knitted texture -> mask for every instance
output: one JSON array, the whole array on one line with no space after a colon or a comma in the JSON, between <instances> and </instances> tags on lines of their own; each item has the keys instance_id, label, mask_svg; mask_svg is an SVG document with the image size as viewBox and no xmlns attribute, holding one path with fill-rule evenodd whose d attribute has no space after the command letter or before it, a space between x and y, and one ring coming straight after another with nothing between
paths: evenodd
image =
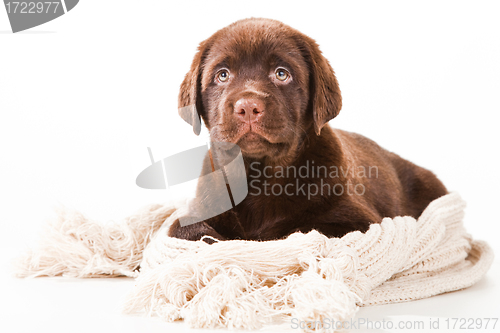
<instances>
[{"instance_id":1,"label":"knitted texture","mask_svg":"<svg viewBox=\"0 0 500 333\"><path fill-rule=\"evenodd\" d=\"M426 209L417 221L410 217L385 218L380 224L372 224L366 233L352 232L341 238L329 238L314 230L306 234L295 233L282 240L261 242L236 240L216 242L210 245L202 241L188 241L167 237L167 229L177 217L175 209L158 206L129 219L121 230L114 225L111 233L101 226L100 233L87 231L97 228L95 223L80 219L70 223L63 218L46 238L51 245L29 255L22 263L20 276L56 275L85 276L119 275L138 276L135 287L124 306L127 313L144 312L157 315L169 321L184 319L192 327L258 328L266 324L293 317L301 321L348 320L354 316L358 306L400 302L419 299L471 286L485 275L493 260L492 250L485 242L472 240L462 225L465 204L458 194L452 193L435 200ZM139 258L142 258L139 275L135 269ZM126 259L128 252L134 260Z\"/></svg>"}]
</instances>

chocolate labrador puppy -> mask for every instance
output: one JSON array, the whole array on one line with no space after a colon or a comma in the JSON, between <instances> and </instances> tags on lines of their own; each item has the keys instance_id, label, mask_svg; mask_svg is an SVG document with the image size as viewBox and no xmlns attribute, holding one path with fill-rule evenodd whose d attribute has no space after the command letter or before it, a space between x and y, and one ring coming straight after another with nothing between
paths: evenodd
<instances>
[{"instance_id":1,"label":"chocolate labrador puppy","mask_svg":"<svg viewBox=\"0 0 500 333\"><path fill-rule=\"evenodd\" d=\"M278 21L254 18L239 21L217 32L202 43L180 88L179 107L195 105L209 131L212 141L235 143L241 148L245 166L249 192L244 200L227 212L201 222L182 227L177 220L169 230L169 236L191 240L198 240L205 235L220 239L272 240L282 238L296 231L307 232L314 229L328 236L340 237L354 230L365 232L371 223L379 223L383 218L405 215L417 218L431 201L447 193L446 189L433 173L383 149L374 142L358 134L332 129L327 123L339 114L342 104L340 89L333 70L314 40Z\"/></svg>"}]
</instances>

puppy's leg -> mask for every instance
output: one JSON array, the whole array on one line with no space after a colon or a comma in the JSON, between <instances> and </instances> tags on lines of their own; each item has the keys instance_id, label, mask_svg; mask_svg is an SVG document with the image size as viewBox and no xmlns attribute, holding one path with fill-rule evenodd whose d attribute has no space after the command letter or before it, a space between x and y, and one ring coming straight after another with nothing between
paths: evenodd
<instances>
[{"instance_id":1,"label":"puppy's leg","mask_svg":"<svg viewBox=\"0 0 500 333\"><path fill-rule=\"evenodd\" d=\"M399 162L403 167L398 167L398 175L404 190L406 197L406 203L407 209L406 214L418 218L426 207L434 200L448 193L447 189L434 173L405 160Z\"/></svg>"},{"instance_id":2,"label":"puppy's leg","mask_svg":"<svg viewBox=\"0 0 500 333\"><path fill-rule=\"evenodd\" d=\"M185 226L181 226L179 220L176 220L170 227L168 234L168 236L182 239L195 241L199 240L204 236L210 236L219 240L226 240L209 225L205 221ZM209 239L205 239L205 243L206 242L210 244L214 242L213 240Z\"/></svg>"},{"instance_id":3,"label":"puppy's leg","mask_svg":"<svg viewBox=\"0 0 500 333\"><path fill-rule=\"evenodd\" d=\"M185 226L181 226L179 220L176 220L171 226L169 230L168 235L172 237L195 241L200 239L204 236L210 236L219 240L226 240L231 239L244 238L244 231L235 213L230 210L222 214L206 220L204 221ZM214 242L212 239L204 239L204 241L210 244Z\"/></svg>"}]
</instances>

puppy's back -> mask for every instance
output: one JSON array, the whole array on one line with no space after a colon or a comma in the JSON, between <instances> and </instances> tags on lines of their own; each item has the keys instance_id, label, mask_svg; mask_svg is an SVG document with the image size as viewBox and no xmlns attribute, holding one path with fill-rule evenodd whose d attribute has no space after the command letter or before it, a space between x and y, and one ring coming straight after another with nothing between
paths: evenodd
<instances>
[{"instance_id":1,"label":"puppy's back","mask_svg":"<svg viewBox=\"0 0 500 333\"><path fill-rule=\"evenodd\" d=\"M448 193L442 182L438 179L434 173L407 160L394 153L383 148L373 141L359 134L336 129L333 129L334 134L340 139L347 162L353 168L365 175L363 182L367 188L366 199L372 203L383 217L393 217L399 215L406 215L418 218L430 202Z\"/></svg>"}]
</instances>

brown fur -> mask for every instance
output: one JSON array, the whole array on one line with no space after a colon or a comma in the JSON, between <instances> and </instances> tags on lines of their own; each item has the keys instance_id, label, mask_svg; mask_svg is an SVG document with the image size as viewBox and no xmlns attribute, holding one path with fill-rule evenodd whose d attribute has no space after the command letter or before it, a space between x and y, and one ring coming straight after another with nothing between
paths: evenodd
<instances>
[{"instance_id":1,"label":"brown fur","mask_svg":"<svg viewBox=\"0 0 500 333\"><path fill-rule=\"evenodd\" d=\"M238 144L242 150L248 178L250 194L238 205L228 212L202 222L183 227L176 220L169 232L170 236L198 241L205 234L221 239L269 240L282 238L296 231L306 232L315 229L329 236L339 237L353 230L366 231L371 223L378 223L385 217L404 215L418 217L431 201L447 193L446 189L433 173L385 150L372 141L360 135L330 128L326 123L338 114L342 106L340 90L333 70L313 39L279 22L266 19L247 19L235 23L219 31L201 44L190 69L181 86L179 97L179 107L195 104L210 133L212 141L232 142ZM377 167L377 177L365 177L356 172L341 173L336 177L313 177L297 179L303 185L327 183L330 187L361 184L365 190L362 195L324 193L308 197L302 193L291 195L264 195L263 181L283 187L289 184L296 184L297 177L277 177L276 170L292 166L297 169L307 165L334 167L355 171ZM290 75L288 82L278 80L274 70L279 67L286 69ZM225 68L230 76L226 83L218 80L218 73ZM265 170L274 177L264 177ZM203 172L210 172L207 166Z\"/></svg>"}]
</instances>

